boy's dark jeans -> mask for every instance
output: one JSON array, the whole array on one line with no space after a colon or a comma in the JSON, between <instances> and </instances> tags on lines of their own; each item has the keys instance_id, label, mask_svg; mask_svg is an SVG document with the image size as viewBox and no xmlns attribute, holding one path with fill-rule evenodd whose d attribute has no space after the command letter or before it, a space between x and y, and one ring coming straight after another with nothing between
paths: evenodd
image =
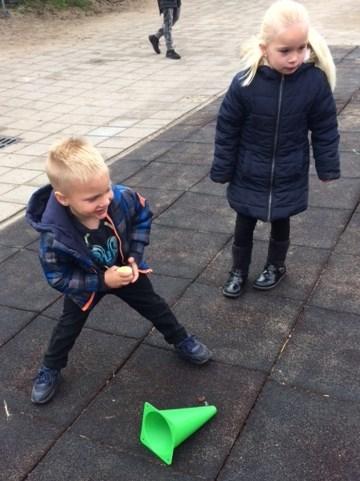
<instances>
[{"instance_id":1,"label":"boy's dark jeans","mask_svg":"<svg viewBox=\"0 0 360 481\"><path fill-rule=\"evenodd\" d=\"M64 301L63 312L52 334L47 351L44 357L44 366L55 369L61 369L66 366L69 352L73 346L83 327L91 311L103 296L110 293L119 297L143 316L152 322L156 329L162 333L166 341L171 344L176 344L184 339L187 335L185 328L179 323L166 302L154 290L151 282L146 275L140 274L139 278L135 283L116 289L111 289L107 292L100 292L96 295L91 309L85 312L67 296L64 297Z\"/></svg>"}]
</instances>

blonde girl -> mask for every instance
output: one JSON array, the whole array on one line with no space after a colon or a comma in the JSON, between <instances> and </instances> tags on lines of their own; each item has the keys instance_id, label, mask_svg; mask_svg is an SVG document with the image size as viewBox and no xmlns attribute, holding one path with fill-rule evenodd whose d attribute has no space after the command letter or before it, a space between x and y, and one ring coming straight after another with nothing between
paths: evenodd
<instances>
[{"instance_id":1,"label":"blonde girl","mask_svg":"<svg viewBox=\"0 0 360 481\"><path fill-rule=\"evenodd\" d=\"M282 280L286 272L285 260L290 240L290 217L305 210L308 204L309 170L309 131L318 178L323 181L330 181L340 177L338 146L339 140L335 104L333 96L336 80L335 66L329 49L324 39L311 27L308 14L303 5L292 0L279 0L271 5L264 15L259 34L246 44L241 61L241 70L234 78L222 102L217 121L214 158L210 174L213 182L228 183L227 196L230 205L237 213L232 251L233 261L230 275L223 288L223 293L226 297L235 298L242 294L248 275L253 243L253 233L257 220L271 222L271 229L267 259L263 270L252 286L262 291L273 288Z\"/></svg>"}]
</instances>

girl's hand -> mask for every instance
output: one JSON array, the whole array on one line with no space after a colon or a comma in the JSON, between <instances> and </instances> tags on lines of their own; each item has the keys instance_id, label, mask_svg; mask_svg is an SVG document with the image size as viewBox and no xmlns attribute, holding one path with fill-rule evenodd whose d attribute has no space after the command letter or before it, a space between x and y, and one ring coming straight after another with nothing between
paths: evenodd
<instances>
[{"instance_id":1,"label":"girl's hand","mask_svg":"<svg viewBox=\"0 0 360 481\"><path fill-rule=\"evenodd\" d=\"M133 272L124 273L120 271L118 266L113 266L106 270L104 276L105 284L109 287L114 289L125 286L133 282L134 275Z\"/></svg>"},{"instance_id":2,"label":"girl's hand","mask_svg":"<svg viewBox=\"0 0 360 481\"><path fill-rule=\"evenodd\" d=\"M137 264L134 258L132 257L131 256L128 260L129 265L132 269L133 273L133 278L131 282L131 283L135 283L138 279L139 277L139 272Z\"/></svg>"}]
</instances>

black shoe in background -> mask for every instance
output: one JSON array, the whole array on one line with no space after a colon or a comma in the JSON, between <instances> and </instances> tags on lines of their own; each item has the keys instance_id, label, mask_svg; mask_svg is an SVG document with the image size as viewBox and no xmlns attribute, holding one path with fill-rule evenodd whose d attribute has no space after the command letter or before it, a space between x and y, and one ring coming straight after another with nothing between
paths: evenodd
<instances>
[{"instance_id":1,"label":"black shoe in background","mask_svg":"<svg viewBox=\"0 0 360 481\"><path fill-rule=\"evenodd\" d=\"M166 56L167 58L174 59L181 59L181 56L173 49L171 49L167 51Z\"/></svg>"},{"instance_id":2,"label":"black shoe in background","mask_svg":"<svg viewBox=\"0 0 360 481\"><path fill-rule=\"evenodd\" d=\"M155 52L155 53L160 54L161 52L159 46L159 39L154 35L149 35L149 37L148 38Z\"/></svg>"}]
</instances>

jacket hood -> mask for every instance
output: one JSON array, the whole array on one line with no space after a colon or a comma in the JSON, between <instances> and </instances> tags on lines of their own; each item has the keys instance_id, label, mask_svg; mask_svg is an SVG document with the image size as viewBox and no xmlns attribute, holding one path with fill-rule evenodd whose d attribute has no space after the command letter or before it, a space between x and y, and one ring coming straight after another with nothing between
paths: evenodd
<instances>
[{"instance_id":1,"label":"jacket hood","mask_svg":"<svg viewBox=\"0 0 360 481\"><path fill-rule=\"evenodd\" d=\"M58 241L70 248L79 249L79 243L82 244L81 234L74 227L73 223L67 209L56 200L53 189L51 185L47 185L37 190L31 197L26 210L26 218L32 227L39 232L52 232Z\"/></svg>"}]
</instances>

